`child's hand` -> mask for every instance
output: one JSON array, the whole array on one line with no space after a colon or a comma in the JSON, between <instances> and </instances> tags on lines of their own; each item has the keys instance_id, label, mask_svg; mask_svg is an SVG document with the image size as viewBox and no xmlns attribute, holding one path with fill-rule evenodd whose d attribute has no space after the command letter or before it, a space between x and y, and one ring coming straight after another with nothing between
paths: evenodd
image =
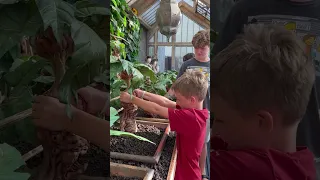
<instances>
[{"instance_id":1,"label":"child's hand","mask_svg":"<svg viewBox=\"0 0 320 180\"><path fill-rule=\"evenodd\" d=\"M42 96L42 95L36 97L34 103L32 107L32 115L33 121L35 125L40 127L54 131L58 131L65 130L67 127L70 120L67 115L66 109L66 105L59 102L58 99L53 98L48 96Z\"/></svg>"},{"instance_id":2,"label":"child's hand","mask_svg":"<svg viewBox=\"0 0 320 180\"><path fill-rule=\"evenodd\" d=\"M141 98L144 91L140 89L136 89L133 91L136 96L140 98Z\"/></svg>"},{"instance_id":3,"label":"child's hand","mask_svg":"<svg viewBox=\"0 0 320 180\"><path fill-rule=\"evenodd\" d=\"M107 93L96 89L89 86L82 88L77 91L79 96L86 102L79 101L77 107L77 108L85 111L88 113L96 115L98 113L102 110L107 100ZM84 105L83 104L84 102L87 106L86 109L83 109Z\"/></svg>"},{"instance_id":4,"label":"child's hand","mask_svg":"<svg viewBox=\"0 0 320 180\"><path fill-rule=\"evenodd\" d=\"M129 93L125 92L121 92L120 97L120 101L123 102L127 103L131 103L132 99L131 100L131 95Z\"/></svg>"}]
</instances>

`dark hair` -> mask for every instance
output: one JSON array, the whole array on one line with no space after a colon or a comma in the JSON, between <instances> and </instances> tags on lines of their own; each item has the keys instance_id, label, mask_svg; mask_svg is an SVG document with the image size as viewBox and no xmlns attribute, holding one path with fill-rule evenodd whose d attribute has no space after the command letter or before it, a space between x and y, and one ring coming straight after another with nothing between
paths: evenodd
<instances>
[{"instance_id":1,"label":"dark hair","mask_svg":"<svg viewBox=\"0 0 320 180\"><path fill-rule=\"evenodd\" d=\"M183 57L183 62L184 62L190 59L195 57L195 54L193 53L189 53L184 56Z\"/></svg>"},{"instance_id":2,"label":"dark hair","mask_svg":"<svg viewBox=\"0 0 320 180\"><path fill-rule=\"evenodd\" d=\"M158 59L152 59L150 63L151 64L152 64L156 61L158 61Z\"/></svg>"},{"instance_id":3,"label":"dark hair","mask_svg":"<svg viewBox=\"0 0 320 180\"><path fill-rule=\"evenodd\" d=\"M151 58L151 56L147 56L145 60L146 62L147 60L147 59Z\"/></svg>"}]
</instances>

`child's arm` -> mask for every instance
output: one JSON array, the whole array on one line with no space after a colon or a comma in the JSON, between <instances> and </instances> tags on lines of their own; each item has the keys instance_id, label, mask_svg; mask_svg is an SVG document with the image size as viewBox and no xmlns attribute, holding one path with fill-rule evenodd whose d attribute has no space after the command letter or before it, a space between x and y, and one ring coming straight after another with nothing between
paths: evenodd
<instances>
[{"instance_id":1,"label":"child's arm","mask_svg":"<svg viewBox=\"0 0 320 180\"><path fill-rule=\"evenodd\" d=\"M108 121L102 120L96 117L78 109L77 108L73 108L73 119L68 125L67 124L66 131L73 133L82 137L86 139L96 145L100 147L107 152L109 152L110 136L110 125Z\"/></svg>"},{"instance_id":2,"label":"child's arm","mask_svg":"<svg viewBox=\"0 0 320 180\"><path fill-rule=\"evenodd\" d=\"M144 91L136 93L139 94L141 94L141 98L142 98L155 103L161 106L169 108L176 108L176 102L172 101L167 98L163 96L158 95ZM138 91L142 91L140 90L135 90Z\"/></svg>"},{"instance_id":3,"label":"child's arm","mask_svg":"<svg viewBox=\"0 0 320 180\"><path fill-rule=\"evenodd\" d=\"M155 103L155 102L143 100L143 99L138 98L134 96L129 97L127 96L131 96L130 95L126 93L125 95L123 92L120 97L120 99L124 99L122 98L121 97L126 96L126 97L124 98L129 99L127 98L132 99L128 101L134 104L135 104L139 107L148 112L154 114L156 114L164 118L168 118L168 108Z\"/></svg>"},{"instance_id":4,"label":"child's arm","mask_svg":"<svg viewBox=\"0 0 320 180\"><path fill-rule=\"evenodd\" d=\"M32 115L33 121L35 125L49 130L56 131L60 131L65 130L78 135L90 141L104 149L107 152L109 152L109 147L110 135L109 133L110 129L110 125L108 121L102 120L94 116L76 108L71 105L71 110L73 118L72 120L67 116L66 105L59 102L59 100L51 97L45 96L37 96L34 100L32 111Z\"/></svg>"},{"instance_id":5,"label":"child's arm","mask_svg":"<svg viewBox=\"0 0 320 180\"><path fill-rule=\"evenodd\" d=\"M150 101L146 101L142 99L132 96L126 92L122 92L120 96L120 100L123 102L127 103L131 103L135 104L139 107L146 111L151 113L156 114L164 118L168 118L170 122L170 126L172 130L182 134L193 134L198 131L200 127L198 122L194 120L194 115L192 111L184 110L178 110L176 109L163 107L155 103ZM169 119L169 115L170 113L170 117Z\"/></svg>"}]
</instances>

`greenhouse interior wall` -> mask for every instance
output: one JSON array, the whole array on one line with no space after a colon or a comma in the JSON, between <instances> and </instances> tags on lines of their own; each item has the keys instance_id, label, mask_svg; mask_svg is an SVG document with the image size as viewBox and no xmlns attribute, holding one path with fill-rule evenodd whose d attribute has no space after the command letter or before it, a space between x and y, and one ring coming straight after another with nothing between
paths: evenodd
<instances>
[{"instance_id":1,"label":"greenhouse interior wall","mask_svg":"<svg viewBox=\"0 0 320 180\"><path fill-rule=\"evenodd\" d=\"M148 56L147 49L147 32L148 30L144 27L141 25L140 43L139 58L140 61L144 63L146 56Z\"/></svg>"}]
</instances>

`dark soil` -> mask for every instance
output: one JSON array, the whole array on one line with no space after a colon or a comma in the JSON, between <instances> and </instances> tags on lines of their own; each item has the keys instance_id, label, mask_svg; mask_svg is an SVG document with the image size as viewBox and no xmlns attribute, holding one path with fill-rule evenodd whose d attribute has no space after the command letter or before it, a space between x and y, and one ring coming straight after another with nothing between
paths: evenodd
<instances>
[{"instance_id":1,"label":"dark soil","mask_svg":"<svg viewBox=\"0 0 320 180\"><path fill-rule=\"evenodd\" d=\"M157 147L160 142L164 132L164 130L160 130L160 129L153 126L138 124L137 123L138 128L138 132L134 134L144 137L157 144L155 145L148 142L142 141L135 138L123 137L115 136L111 137L110 143L110 147L111 151L116 152L132 154L138 155L153 156L156 151ZM113 128L116 129L118 128Z\"/></svg>"},{"instance_id":2,"label":"dark soil","mask_svg":"<svg viewBox=\"0 0 320 180\"><path fill-rule=\"evenodd\" d=\"M161 117L155 114L152 114L145 111L139 108L137 111L138 112L137 117L141 117L152 118L161 118Z\"/></svg>"},{"instance_id":3,"label":"dark soil","mask_svg":"<svg viewBox=\"0 0 320 180\"><path fill-rule=\"evenodd\" d=\"M109 177L110 175L110 154L105 152L105 151L98 147L92 144L91 144L88 152L85 156L89 161L89 163L86 172L83 174L90 176Z\"/></svg>"},{"instance_id":4,"label":"dark soil","mask_svg":"<svg viewBox=\"0 0 320 180\"><path fill-rule=\"evenodd\" d=\"M127 178L129 177L121 177L113 176L109 179L112 180L143 180L143 178L133 177Z\"/></svg>"},{"instance_id":5,"label":"dark soil","mask_svg":"<svg viewBox=\"0 0 320 180\"><path fill-rule=\"evenodd\" d=\"M175 139L173 136L173 134L170 134L166 141L165 145L158 164L153 165L149 164L139 163L141 162L126 161L122 160L110 159L111 163L112 162L123 164L126 164L140 167L154 169L155 171L153 178L153 180L166 180L168 171L169 169L171 158L174 146L175 140ZM140 153L139 149L135 151L132 148L131 150L131 154L138 154L139 151ZM125 179L128 180L137 180L134 178L128 178L130 179Z\"/></svg>"}]
</instances>

